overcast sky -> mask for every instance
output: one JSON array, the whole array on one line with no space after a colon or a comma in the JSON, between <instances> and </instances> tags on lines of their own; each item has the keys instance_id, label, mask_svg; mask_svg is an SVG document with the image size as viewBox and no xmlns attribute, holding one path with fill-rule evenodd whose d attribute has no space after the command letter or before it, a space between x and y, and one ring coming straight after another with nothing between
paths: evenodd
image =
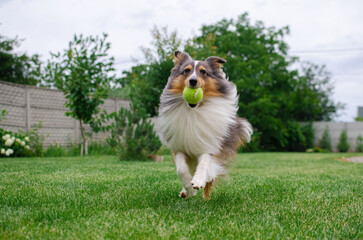
<instances>
[{"instance_id":1,"label":"overcast sky","mask_svg":"<svg viewBox=\"0 0 363 240\"><path fill-rule=\"evenodd\" d=\"M179 36L184 40L198 33L200 28L203 24L212 24L224 18L234 18L247 11L252 22L259 20L263 21L266 26L290 26L290 35L285 38L290 47L290 54L318 64L326 64L327 68L332 74L332 80L335 86L333 99L346 104L346 109L336 121L353 121L357 114L357 106L363 106L363 0L336 1L332 0L312 0L296 1L288 0L252 1L236 0L232 1L194 0L182 0L178 1L166 0L105 0L101 1L91 0L0 0L0 34L13 38L17 35L25 40L22 44L20 50L32 54L36 53L41 54L44 61L49 57L49 52L57 52L66 48L74 34L99 35L104 32L108 33L112 44L111 53L116 59L118 71L128 69L132 64L128 63L132 57L138 59L143 58L139 46L149 46L151 39L150 31L154 25L161 27L166 25L170 31L177 30Z\"/></svg>"}]
</instances>

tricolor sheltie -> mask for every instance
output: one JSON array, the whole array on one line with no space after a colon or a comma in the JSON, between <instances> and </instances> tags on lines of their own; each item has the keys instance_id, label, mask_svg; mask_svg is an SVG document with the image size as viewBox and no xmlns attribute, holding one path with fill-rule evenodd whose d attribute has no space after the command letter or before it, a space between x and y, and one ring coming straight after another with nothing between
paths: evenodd
<instances>
[{"instance_id":1,"label":"tricolor sheltie","mask_svg":"<svg viewBox=\"0 0 363 240\"><path fill-rule=\"evenodd\" d=\"M226 79L221 65L227 61L218 57L209 57L204 61L195 61L186 53L176 51L174 61L175 65L161 96L158 123L157 123L160 136L164 144L171 149L176 167L177 173L184 187L178 196L184 198L195 195L198 189L204 188L203 197L209 199L212 186L217 177L225 174L227 165L236 154L240 145L244 145L251 140L252 128L248 121L237 116L238 104L238 97L235 85ZM202 101L197 104L188 104L183 97L183 89L187 87L202 87L204 94Z\"/></svg>"}]
</instances>

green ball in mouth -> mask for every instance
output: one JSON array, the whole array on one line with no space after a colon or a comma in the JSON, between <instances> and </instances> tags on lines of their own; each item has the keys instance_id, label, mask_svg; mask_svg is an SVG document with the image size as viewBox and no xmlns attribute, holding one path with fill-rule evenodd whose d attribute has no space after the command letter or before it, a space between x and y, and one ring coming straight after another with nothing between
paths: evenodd
<instances>
[{"instance_id":1,"label":"green ball in mouth","mask_svg":"<svg viewBox=\"0 0 363 240\"><path fill-rule=\"evenodd\" d=\"M190 104L191 105L195 105L200 102L203 98L203 92L202 88L195 88L185 87L185 88L183 92L183 96L186 102Z\"/></svg>"}]
</instances>

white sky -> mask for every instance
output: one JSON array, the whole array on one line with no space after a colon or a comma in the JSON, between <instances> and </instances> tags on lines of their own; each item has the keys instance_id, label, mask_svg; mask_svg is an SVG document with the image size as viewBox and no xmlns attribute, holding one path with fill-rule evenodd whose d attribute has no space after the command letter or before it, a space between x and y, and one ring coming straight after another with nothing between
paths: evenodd
<instances>
[{"instance_id":1,"label":"white sky","mask_svg":"<svg viewBox=\"0 0 363 240\"><path fill-rule=\"evenodd\" d=\"M212 24L224 18L234 18L243 13L248 12L253 24L257 19L263 21L266 26L282 27L288 25L290 29L290 35L285 38L290 47L291 55L300 56L301 60L308 60L318 64L326 64L327 70L331 72L335 88L333 99L346 104L346 109L336 121L353 121L357 114L357 106L363 106L363 1L359 0L338 1L334 0L307 0L303 1L283 0L257 1L235 0L231 1L197 0L143 0L139 1L111 0L0 0L0 33L8 37L18 36L25 39L21 46L20 50L32 54L36 53L41 54L44 61L49 57L49 52L56 52L64 50L75 33L84 35L108 33L112 46L110 53L116 58L118 71L129 69L132 64L126 62L132 58L143 58L139 46L148 46L151 41L150 31L154 25L159 27L168 26L168 30L177 30L179 36L184 40L198 33L202 24ZM356 49L347 51L336 52L315 52L336 49ZM302 53L302 51L316 51L308 53Z\"/></svg>"}]
</instances>

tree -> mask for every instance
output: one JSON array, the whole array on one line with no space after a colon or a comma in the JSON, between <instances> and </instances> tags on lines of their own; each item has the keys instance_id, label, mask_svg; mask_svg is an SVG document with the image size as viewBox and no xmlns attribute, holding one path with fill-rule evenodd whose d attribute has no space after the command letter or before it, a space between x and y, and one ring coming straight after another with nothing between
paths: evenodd
<instances>
[{"instance_id":1,"label":"tree","mask_svg":"<svg viewBox=\"0 0 363 240\"><path fill-rule=\"evenodd\" d=\"M302 62L301 65L303 75L299 78L299 90L295 95L296 99L294 99L296 106L296 111L293 115L300 121L309 121L313 120L318 121L329 121L333 119L337 115L337 111L344 108L344 105L340 103L335 103L331 98L333 91L334 87L330 80L331 75L326 69L325 65L320 66L310 62Z\"/></svg>"},{"instance_id":2,"label":"tree","mask_svg":"<svg viewBox=\"0 0 363 240\"><path fill-rule=\"evenodd\" d=\"M173 58L172 54L180 47L181 40L177 38L176 31L169 34L166 27L159 29L155 26L152 32L153 40L152 44L155 49L147 48L142 48L146 63L137 65L132 67L131 71L127 71L123 72L125 76L121 80L121 84L123 87L130 86L130 96L133 102L139 102L146 110L150 116L156 116L159 105L160 97L162 90L166 84L167 80L170 75L171 70L174 65L173 62Z\"/></svg>"},{"instance_id":3,"label":"tree","mask_svg":"<svg viewBox=\"0 0 363 240\"><path fill-rule=\"evenodd\" d=\"M0 35L0 80L14 83L30 85L37 85L40 81L40 76L41 62L38 55L36 54L29 56L25 53L19 55L13 52L17 46L18 48L22 41L17 37L13 39Z\"/></svg>"},{"instance_id":4,"label":"tree","mask_svg":"<svg viewBox=\"0 0 363 240\"><path fill-rule=\"evenodd\" d=\"M331 143L331 139L329 131L329 127L328 124L324 130L321 141L320 142L320 147L325 150L331 151L332 150Z\"/></svg>"},{"instance_id":5,"label":"tree","mask_svg":"<svg viewBox=\"0 0 363 240\"><path fill-rule=\"evenodd\" d=\"M348 139L347 132L344 128L340 134L339 141L336 147L339 152L347 152L349 150L350 144L348 143Z\"/></svg>"},{"instance_id":6,"label":"tree","mask_svg":"<svg viewBox=\"0 0 363 240\"><path fill-rule=\"evenodd\" d=\"M66 113L67 116L71 116L79 121L83 140L81 151L81 155L83 155L83 147L86 156L87 154L87 143L83 123L91 123L95 115L99 113L99 105L102 104L107 96L110 83L115 81L114 66L113 68L114 60L112 57L108 57L108 51L112 45L107 40L107 34L103 34L102 38L93 36L85 37L83 35L75 36L73 40L69 42L69 47L61 53L51 53L52 58L48 63L45 77L48 82L54 84L55 87L63 91L66 99L66 107L70 108Z\"/></svg>"},{"instance_id":7,"label":"tree","mask_svg":"<svg viewBox=\"0 0 363 240\"><path fill-rule=\"evenodd\" d=\"M363 139L362 135L358 135L356 139L355 151L358 152L363 152Z\"/></svg>"}]
</instances>

